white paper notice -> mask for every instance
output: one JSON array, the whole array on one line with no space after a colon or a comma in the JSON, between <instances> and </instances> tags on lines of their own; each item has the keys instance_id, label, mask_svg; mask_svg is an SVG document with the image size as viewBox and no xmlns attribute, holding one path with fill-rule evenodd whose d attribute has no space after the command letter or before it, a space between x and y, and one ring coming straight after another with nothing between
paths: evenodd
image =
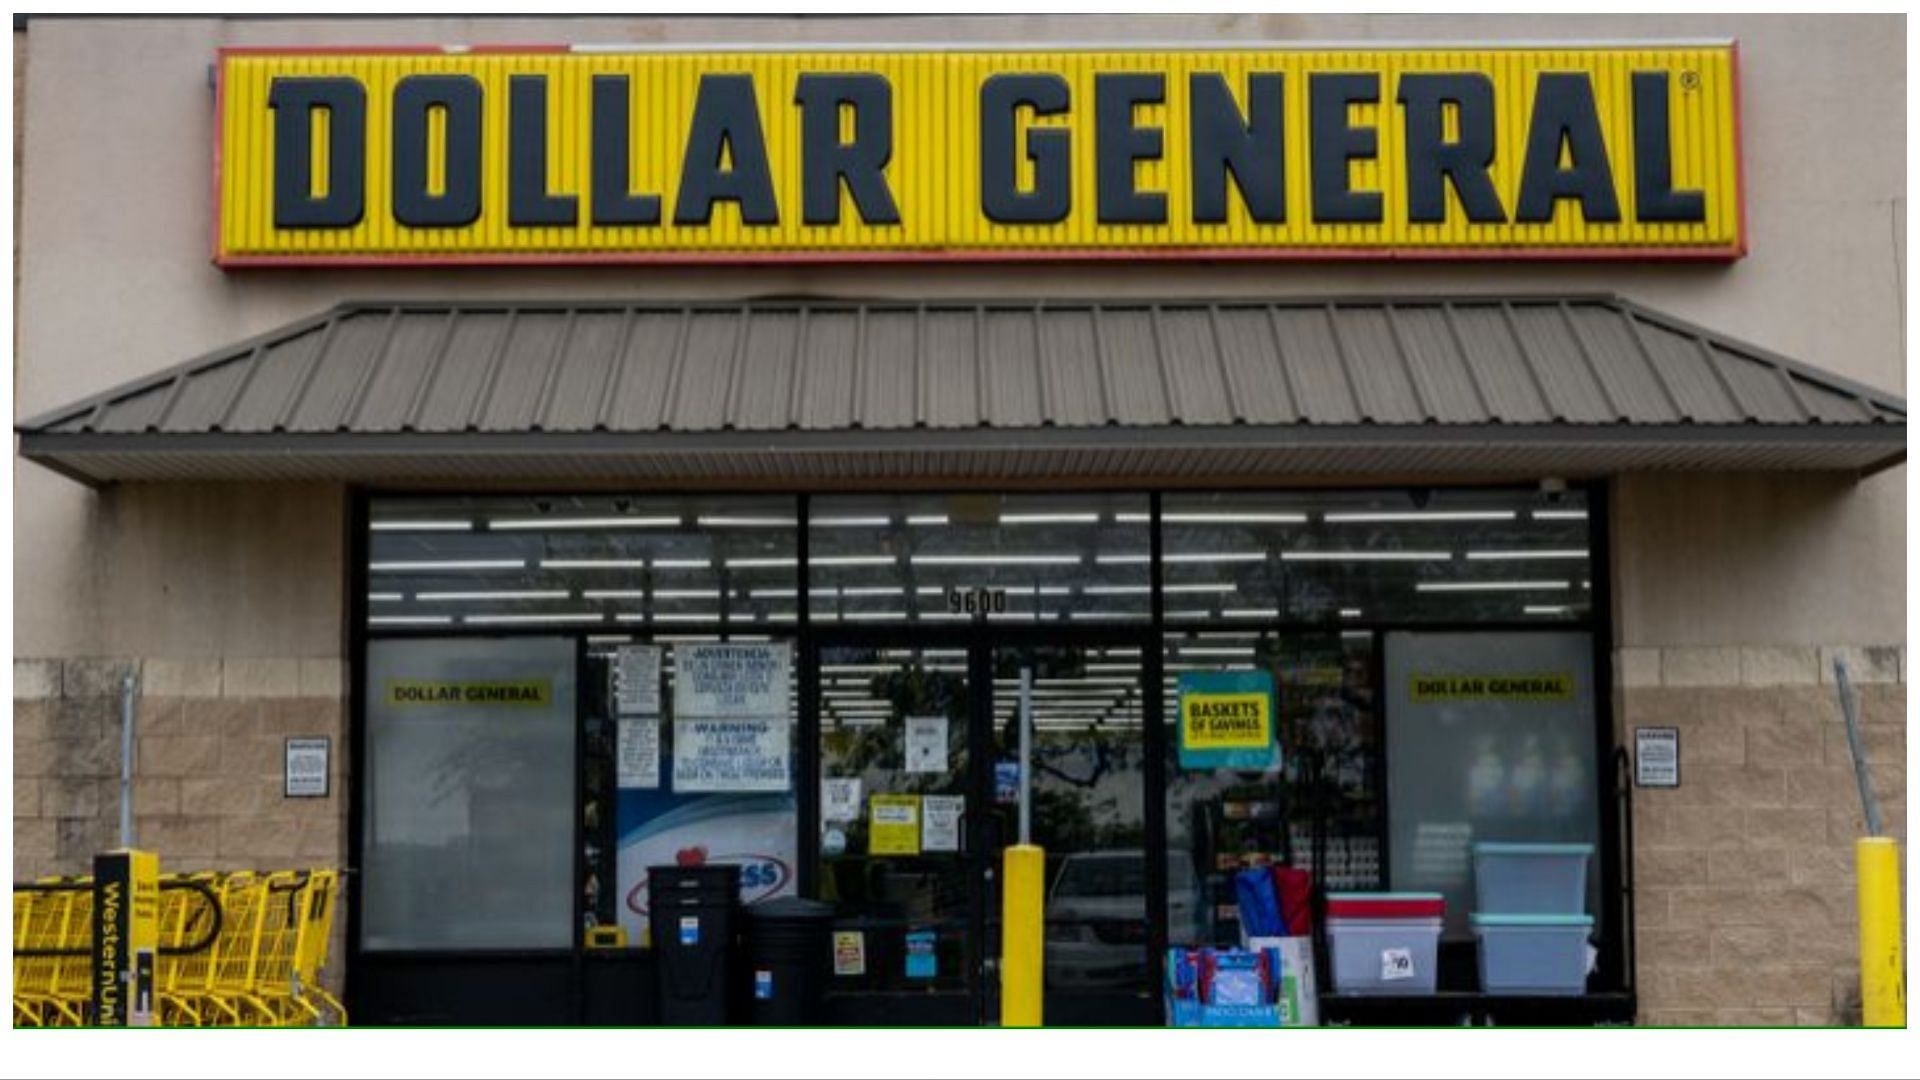
<instances>
[{"instance_id":1,"label":"white paper notice","mask_svg":"<svg viewBox=\"0 0 1920 1080\"><path fill-rule=\"evenodd\" d=\"M660 787L660 720L656 717L621 717L617 723L617 786L624 789L633 788L651 789Z\"/></svg>"},{"instance_id":2,"label":"white paper notice","mask_svg":"<svg viewBox=\"0 0 1920 1080\"><path fill-rule=\"evenodd\" d=\"M929 795L922 798L922 851L956 852L960 850L961 826L965 805L965 796L943 796Z\"/></svg>"},{"instance_id":3,"label":"white paper notice","mask_svg":"<svg viewBox=\"0 0 1920 1080\"><path fill-rule=\"evenodd\" d=\"M679 644L675 648L675 712L677 718L698 717L756 718L788 716L791 650L788 642L756 644L744 643Z\"/></svg>"},{"instance_id":4,"label":"white paper notice","mask_svg":"<svg viewBox=\"0 0 1920 1080\"><path fill-rule=\"evenodd\" d=\"M910 716L905 719L905 770L910 773L945 773L948 768L948 719L943 715L929 716Z\"/></svg>"},{"instance_id":5,"label":"white paper notice","mask_svg":"<svg viewBox=\"0 0 1920 1080\"><path fill-rule=\"evenodd\" d=\"M790 723L783 719L676 719L674 723L673 788L676 792L784 792L790 790Z\"/></svg>"},{"instance_id":6,"label":"white paper notice","mask_svg":"<svg viewBox=\"0 0 1920 1080\"><path fill-rule=\"evenodd\" d=\"M613 674L617 712L622 715L658 715L661 710L660 677L661 648L650 645L623 645L616 650Z\"/></svg>"},{"instance_id":7,"label":"white paper notice","mask_svg":"<svg viewBox=\"0 0 1920 1080\"><path fill-rule=\"evenodd\" d=\"M822 820L826 822L851 822L860 818L862 787L862 781L859 777L847 778L825 778L822 782Z\"/></svg>"}]
</instances>

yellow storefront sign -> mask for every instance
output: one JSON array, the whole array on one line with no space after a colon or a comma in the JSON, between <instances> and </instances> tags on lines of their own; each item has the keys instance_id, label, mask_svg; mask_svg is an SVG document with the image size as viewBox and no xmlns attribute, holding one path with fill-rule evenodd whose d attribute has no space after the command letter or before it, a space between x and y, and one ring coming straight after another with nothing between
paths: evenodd
<instances>
[{"instance_id":1,"label":"yellow storefront sign","mask_svg":"<svg viewBox=\"0 0 1920 1080\"><path fill-rule=\"evenodd\" d=\"M552 685L548 679L520 679L516 680L483 681L388 680L385 685L385 703L394 706L499 706L544 707L552 704Z\"/></svg>"},{"instance_id":2,"label":"yellow storefront sign","mask_svg":"<svg viewBox=\"0 0 1920 1080\"><path fill-rule=\"evenodd\" d=\"M1134 254L1163 258L1464 257L1734 257L1742 253L1735 48L1729 43L1576 47L729 51L223 50L218 61L218 262L230 266L310 263L1065 258Z\"/></svg>"},{"instance_id":3,"label":"yellow storefront sign","mask_svg":"<svg viewBox=\"0 0 1920 1080\"><path fill-rule=\"evenodd\" d=\"M1442 703L1456 701L1497 700L1570 702L1576 698L1575 674L1569 672L1482 674L1414 674L1411 678L1411 700L1415 703Z\"/></svg>"}]
</instances>

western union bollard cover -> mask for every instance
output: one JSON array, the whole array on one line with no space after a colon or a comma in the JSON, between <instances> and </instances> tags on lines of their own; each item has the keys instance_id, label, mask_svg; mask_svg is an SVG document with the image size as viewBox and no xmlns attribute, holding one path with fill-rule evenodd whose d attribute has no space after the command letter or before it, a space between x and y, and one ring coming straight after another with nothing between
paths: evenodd
<instances>
[{"instance_id":1,"label":"western union bollard cover","mask_svg":"<svg viewBox=\"0 0 1920 1080\"><path fill-rule=\"evenodd\" d=\"M1181 768L1264 770L1280 765L1274 722L1276 693L1271 672L1193 672L1180 675L1178 749Z\"/></svg>"},{"instance_id":2,"label":"western union bollard cover","mask_svg":"<svg viewBox=\"0 0 1920 1080\"><path fill-rule=\"evenodd\" d=\"M94 870L94 920L92 948L92 994L96 1026L149 1026L153 1023L155 958L159 935L158 920L159 904L158 857L154 853L125 850L96 855Z\"/></svg>"}]
</instances>

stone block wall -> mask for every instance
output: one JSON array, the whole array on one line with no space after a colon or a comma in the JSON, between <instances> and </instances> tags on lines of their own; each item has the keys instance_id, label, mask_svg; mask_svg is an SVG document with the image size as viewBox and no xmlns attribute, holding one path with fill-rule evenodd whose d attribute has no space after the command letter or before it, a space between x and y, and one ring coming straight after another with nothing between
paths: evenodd
<instances>
[{"instance_id":1,"label":"stone block wall","mask_svg":"<svg viewBox=\"0 0 1920 1080\"><path fill-rule=\"evenodd\" d=\"M1835 647L1621 648L1616 663L1622 742L1630 747L1635 726L1671 726L1680 730L1681 787L1634 790L1637 974L1642 1025L1824 1025L1860 1023L1853 840L1865 833L1853 766L1832 674L1832 658L1844 654L1859 698L1865 748L1887 828L1905 842L1905 647Z\"/></svg>"},{"instance_id":2,"label":"stone block wall","mask_svg":"<svg viewBox=\"0 0 1920 1080\"><path fill-rule=\"evenodd\" d=\"M14 714L14 879L90 872L92 854L119 846L121 725L120 685L129 670L139 675L133 801L136 846L159 853L163 871L345 867L347 853L346 704L342 662L336 659L192 660L16 659ZM332 739L330 796L324 799L283 797L284 739L291 736L326 736ZM344 963L344 918L337 915L326 980L337 992Z\"/></svg>"}]
</instances>

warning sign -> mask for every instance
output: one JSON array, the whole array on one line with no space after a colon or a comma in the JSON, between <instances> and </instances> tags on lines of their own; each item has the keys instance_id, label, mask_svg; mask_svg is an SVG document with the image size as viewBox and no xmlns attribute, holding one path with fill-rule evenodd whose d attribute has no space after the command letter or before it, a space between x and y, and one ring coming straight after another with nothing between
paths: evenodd
<instances>
[{"instance_id":1,"label":"warning sign","mask_svg":"<svg viewBox=\"0 0 1920 1080\"><path fill-rule=\"evenodd\" d=\"M1572 672L1493 674L1429 674L1416 672L1411 677L1411 701L1415 703L1442 703L1452 701L1492 700L1569 702L1574 700L1576 692L1575 678Z\"/></svg>"},{"instance_id":2,"label":"warning sign","mask_svg":"<svg viewBox=\"0 0 1920 1080\"><path fill-rule=\"evenodd\" d=\"M1181 676L1179 684L1179 755L1182 768L1267 769L1279 764L1274 727L1274 687L1270 672L1189 673Z\"/></svg>"}]
</instances>

